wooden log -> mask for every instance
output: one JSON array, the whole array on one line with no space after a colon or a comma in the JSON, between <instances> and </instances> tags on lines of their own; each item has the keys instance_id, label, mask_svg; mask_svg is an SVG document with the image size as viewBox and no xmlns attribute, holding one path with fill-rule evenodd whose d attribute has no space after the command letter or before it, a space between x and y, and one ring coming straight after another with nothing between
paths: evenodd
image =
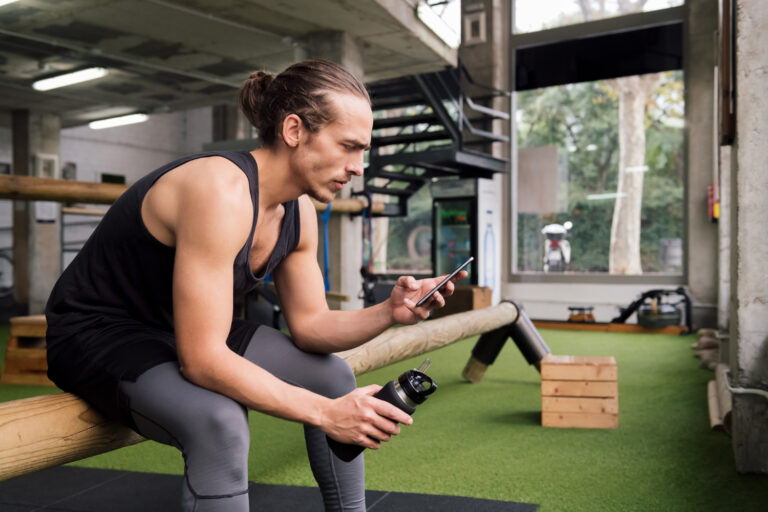
<instances>
[{"instance_id":1,"label":"wooden log","mask_svg":"<svg viewBox=\"0 0 768 512\"><path fill-rule=\"evenodd\" d=\"M41 469L73 461L140 442L143 438L127 428L107 420L76 396L68 393L58 394L0 403L0 481ZM390 329L361 347L338 354L350 364L357 375L440 347L513 321L517 316L517 310L512 303L503 303L494 307L459 314L406 327Z\"/></svg>"},{"instance_id":2,"label":"wooden log","mask_svg":"<svg viewBox=\"0 0 768 512\"><path fill-rule=\"evenodd\" d=\"M465 338L497 328L512 322L517 318L518 313L514 303L504 302L495 306L483 309L461 313L409 326L388 330L360 347L339 353L340 357L344 358L357 375L383 367L392 363L416 356Z\"/></svg>"},{"instance_id":3,"label":"wooden log","mask_svg":"<svg viewBox=\"0 0 768 512\"><path fill-rule=\"evenodd\" d=\"M0 199L23 200L33 201L37 200L76 203L99 204L111 204L129 187L125 185L55 179L15 175L0 175ZM359 213L366 207L367 201L351 198L340 198L333 201L331 211L335 213ZM383 213L385 205L381 202L374 202L371 210L375 213ZM314 205L318 211L325 211L326 204L313 200ZM86 213L71 211L67 213Z\"/></svg>"},{"instance_id":4,"label":"wooden log","mask_svg":"<svg viewBox=\"0 0 768 512\"><path fill-rule=\"evenodd\" d=\"M718 407L723 428L726 432L730 434L732 426L732 396L728 386L728 379L727 372L729 368L727 364L719 363L715 369L715 378Z\"/></svg>"},{"instance_id":5,"label":"wooden log","mask_svg":"<svg viewBox=\"0 0 768 512\"><path fill-rule=\"evenodd\" d=\"M0 175L0 199L27 200L39 200L63 202L77 202L97 204L112 204L128 187L124 185L85 182L13 175Z\"/></svg>"},{"instance_id":6,"label":"wooden log","mask_svg":"<svg viewBox=\"0 0 768 512\"><path fill-rule=\"evenodd\" d=\"M0 481L45 468L69 462L140 442L144 439L132 431L113 422L108 421L91 408L82 400L68 393L63 393L0 403Z\"/></svg>"},{"instance_id":7,"label":"wooden log","mask_svg":"<svg viewBox=\"0 0 768 512\"><path fill-rule=\"evenodd\" d=\"M62 214L103 217L106 214L107 210L102 210L93 208L83 207L61 207Z\"/></svg>"},{"instance_id":8,"label":"wooden log","mask_svg":"<svg viewBox=\"0 0 768 512\"><path fill-rule=\"evenodd\" d=\"M718 402L716 381L712 380L709 380L707 386L708 409L710 424L710 428L713 430L723 430L722 417Z\"/></svg>"}]
</instances>

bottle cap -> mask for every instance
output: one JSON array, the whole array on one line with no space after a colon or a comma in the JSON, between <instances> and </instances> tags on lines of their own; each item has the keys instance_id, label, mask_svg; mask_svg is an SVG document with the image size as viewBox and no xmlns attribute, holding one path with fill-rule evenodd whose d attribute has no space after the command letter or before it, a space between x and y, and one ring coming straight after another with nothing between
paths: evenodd
<instances>
[{"instance_id":1,"label":"bottle cap","mask_svg":"<svg viewBox=\"0 0 768 512\"><path fill-rule=\"evenodd\" d=\"M433 393L437 388L437 384L428 376L422 372L414 369L405 372L399 376L398 381L401 388L408 398L417 404L423 403L429 395Z\"/></svg>"}]
</instances>

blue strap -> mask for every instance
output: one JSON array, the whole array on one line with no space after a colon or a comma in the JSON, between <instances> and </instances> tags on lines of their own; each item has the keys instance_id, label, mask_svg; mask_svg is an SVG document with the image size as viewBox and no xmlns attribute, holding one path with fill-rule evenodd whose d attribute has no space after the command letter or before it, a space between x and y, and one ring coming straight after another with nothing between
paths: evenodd
<instances>
[{"instance_id":1,"label":"blue strap","mask_svg":"<svg viewBox=\"0 0 768 512\"><path fill-rule=\"evenodd\" d=\"M326 293L330 290L329 273L329 251L328 246L329 242L328 231L328 224L331 212L331 203L329 202L324 213L321 216L323 224L323 237L324 259L324 284Z\"/></svg>"}]
</instances>

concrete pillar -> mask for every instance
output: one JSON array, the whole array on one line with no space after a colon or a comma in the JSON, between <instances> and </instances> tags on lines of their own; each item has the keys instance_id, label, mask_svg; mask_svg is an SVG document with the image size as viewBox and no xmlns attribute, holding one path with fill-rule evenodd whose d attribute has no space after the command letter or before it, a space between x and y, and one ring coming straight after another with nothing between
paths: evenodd
<instances>
[{"instance_id":1,"label":"concrete pillar","mask_svg":"<svg viewBox=\"0 0 768 512\"><path fill-rule=\"evenodd\" d=\"M18 314L38 314L43 312L50 292L61 272L60 210L59 203L14 201L14 291ZM53 178L60 178L59 156L61 120L55 115L19 110L12 113L13 162L14 174Z\"/></svg>"},{"instance_id":2,"label":"concrete pillar","mask_svg":"<svg viewBox=\"0 0 768 512\"><path fill-rule=\"evenodd\" d=\"M462 17L463 41L459 51L460 59L475 82L502 90L509 90L511 59L509 53L509 37L511 33L511 0L479 0L462 3ZM501 298L501 282L506 279L506 272L501 270L508 268L509 237L510 231L508 210L504 206L509 202L510 174L497 175L492 179L479 179L477 189L479 206L477 214L478 222L477 245L484 257L474 269L482 271L477 283L493 288L492 302L497 303ZM510 159L511 143L493 143L491 149L491 154L496 157ZM511 121L495 120L492 129L494 133L511 135ZM489 106L501 110L511 110L510 99L499 97ZM463 86L470 96L482 96L488 93L465 82Z\"/></svg>"},{"instance_id":3,"label":"concrete pillar","mask_svg":"<svg viewBox=\"0 0 768 512\"><path fill-rule=\"evenodd\" d=\"M718 243L717 226L709 222L707 212L708 186L715 185L714 128L717 119L714 108L715 33L717 29L718 5L717 0L688 0L688 8L684 66L686 91L687 131L686 159L688 175L686 187L687 200L686 205L687 232L685 253L688 284L693 302L693 323L700 327L715 327L717 318L716 309L718 288L717 279L717 265Z\"/></svg>"},{"instance_id":4,"label":"concrete pillar","mask_svg":"<svg viewBox=\"0 0 768 512\"><path fill-rule=\"evenodd\" d=\"M768 123L768 98L765 94L765 80L768 70L768 3L749 0L735 0L735 54L736 132L733 148L734 166L732 170L734 202L733 217L733 243L736 247L732 268L732 280L735 285L735 317L731 317L731 380L733 386L768 391L768 267L765 262L768 249L765 222L768 205L768 181L764 170L768 159ZM768 473L768 397L754 393L733 393L733 445L737 471Z\"/></svg>"},{"instance_id":5,"label":"concrete pillar","mask_svg":"<svg viewBox=\"0 0 768 512\"><path fill-rule=\"evenodd\" d=\"M362 243L361 232L362 226L361 217L347 214L332 214L329 223L329 250L330 272L329 278L331 290L350 296L350 301L345 302L329 301L330 307L337 309L359 309L363 307L363 300L357 297L362 288L362 279L360 275ZM307 58L321 58L339 63L352 73L362 79L363 75L363 45L344 31L321 31L309 35L302 41L302 45L307 51ZM352 190L363 191L363 178L354 178L343 190L340 197L349 197ZM322 224L318 224L320 239L318 257L322 267L323 255Z\"/></svg>"},{"instance_id":6,"label":"concrete pillar","mask_svg":"<svg viewBox=\"0 0 768 512\"><path fill-rule=\"evenodd\" d=\"M732 213L731 192L731 146L723 146L719 148L720 205L720 216L718 222L719 249L718 254L718 332L722 334L729 334L729 322L732 299L731 272L731 217ZM722 338L720 346L720 362L729 363L729 338Z\"/></svg>"}]
</instances>

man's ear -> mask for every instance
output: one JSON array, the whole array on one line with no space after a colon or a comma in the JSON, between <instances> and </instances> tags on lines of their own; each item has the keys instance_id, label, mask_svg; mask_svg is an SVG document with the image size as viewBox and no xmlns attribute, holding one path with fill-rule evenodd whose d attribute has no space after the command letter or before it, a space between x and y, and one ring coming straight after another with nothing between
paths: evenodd
<instances>
[{"instance_id":1,"label":"man's ear","mask_svg":"<svg viewBox=\"0 0 768 512\"><path fill-rule=\"evenodd\" d=\"M284 118L282 126L282 138L286 145L293 148L298 146L303 130L303 124L301 118L296 114L289 114Z\"/></svg>"}]
</instances>

